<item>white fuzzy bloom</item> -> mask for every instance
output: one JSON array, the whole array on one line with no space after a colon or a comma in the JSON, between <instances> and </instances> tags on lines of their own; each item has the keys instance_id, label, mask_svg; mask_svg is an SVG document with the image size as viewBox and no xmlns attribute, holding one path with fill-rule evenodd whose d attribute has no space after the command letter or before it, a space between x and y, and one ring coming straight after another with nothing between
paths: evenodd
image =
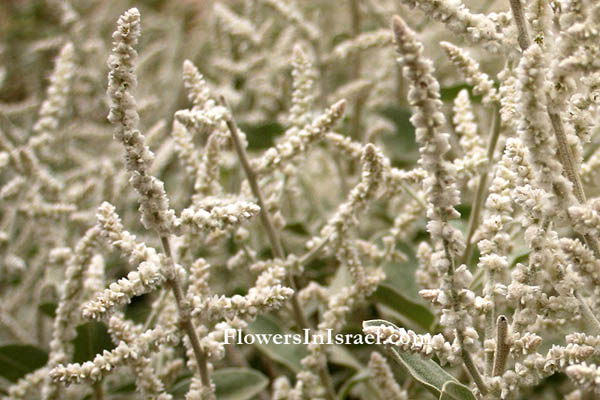
<instances>
[{"instance_id":1,"label":"white fuzzy bloom","mask_svg":"<svg viewBox=\"0 0 600 400\"><path fill-rule=\"evenodd\" d=\"M260 2L272 8L280 14L285 19L308 38L313 41L317 40L319 38L320 32L319 28L311 22L305 19L300 11L295 7L293 3L282 0L260 0Z\"/></svg>"},{"instance_id":2,"label":"white fuzzy bloom","mask_svg":"<svg viewBox=\"0 0 600 400\"><path fill-rule=\"evenodd\" d=\"M234 13L231 9L221 2L216 2L212 9L215 15L223 24L225 29L232 35L247 39L257 44L260 40L256 27L247 19Z\"/></svg>"},{"instance_id":3,"label":"white fuzzy bloom","mask_svg":"<svg viewBox=\"0 0 600 400\"><path fill-rule=\"evenodd\" d=\"M68 361L70 349L69 344L76 336L75 328L78 317L75 313L78 309L84 286L84 273L87 265L93 257L93 251L99 235L100 230L97 226L88 230L84 236L78 243L74 251L67 260L67 269L65 273L65 280L53 325L53 335L50 345L50 355L49 364L53 366L59 363L63 363Z\"/></svg>"},{"instance_id":4,"label":"white fuzzy bloom","mask_svg":"<svg viewBox=\"0 0 600 400\"><path fill-rule=\"evenodd\" d=\"M445 24L449 30L465 37L472 43L480 43L488 50L496 52L500 50L503 46L503 37L496 29L494 22L484 14L475 14L468 10L464 3L459 0L402 0L402 2L412 7L417 7L428 16Z\"/></svg>"},{"instance_id":5,"label":"white fuzzy bloom","mask_svg":"<svg viewBox=\"0 0 600 400\"><path fill-rule=\"evenodd\" d=\"M310 112L314 101L314 90L316 74L313 68L311 60L301 45L298 44L294 46L292 61L292 73L293 83L292 104L290 109L289 124L300 129L309 123Z\"/></svg>"},{"instance_id":6,"label":"white fuzzy bloom","mask_svg":"<svg viewBox=\"0 0 600 400\"><path fill-rule=\"evenodd\" d=\"M207 103L210 99L210 91L204 78L199 72L195 65L189 60L185 60L183 64L183 78L184 86L188 92L188 100L196 107L204 108Z\"/></svg>"},{"instance_id":7,"label":"white fuzzy bloom","mask_svg":"<svg viewBox=\"0 0 600 400\"><path fill-rule=\"evenodd\" d=\"M165 192L163 182L148 174L154 156L145 143L145 138L138 129L139 118L133 93L137 85L137 79L134 70L137 53L134 47L137 43L141 32L139 11L134 7L126 12L119 18L117 29L113 35L113 54L109 57L108 64L110 69L107 93L110 99L110 112L107 119L117 127L114 134L116 139L123 143L126 154L125 160L127 169L131 175L130 182L140 196L140 210L142 222L146 228L156 230L161 234L170 232L175 219L174 211L169 208L169 201Z\"/></svg>"},{"instance_id":8,"label":"white fuzzy bloom","mask_svg":"<svg viewBox=\"0 0 600 400\"><path fill-rule=\"evenodd\" d=\"M272 400L288 400L289 398L291 387L289 380L286 376L280 376L273 381L273 391Z\"/></svg>"},{"instance_id":9,"label":"white fuzzy bloom","mask_svg":"<svg viewBox=\"0 0 600 400\"><path fill-rule=\"evenodd\" d=\"M518 90L519 86L519 82L513 69L504 68L498 75L500 82L499 90L500 114L502 123L516 131L518 128L518 100L519 94Z\"/></svg>"},{"instance_id":10,"label":"white fuzzy bloom","mask_svg":"<svg viewBox=\"0 0 600 400\"><path fill-rule=\"evenodd\" d=\"M600 394L600 368L595 364L591 364L581 363L583 364L572 365L566 368L566 374L579 385L597 394Z\"/></svg>"},{"instance_id":11,"label":"white fuzzy bloom","mask_svg":"<svg viewBox=\"0 0 600 400\"><path fill-rule=\"evenodd\" d=\"M68 41L62 48L55 62L55 68L50 78L50 84L47 89L46 98L42 104L39 114L39 118L32 130L39 135L50 135L54 133L58 127L60 117L64 115L67 109L67 104L71 89L71 85L74 77L76 68L75 59L75 52L73 44Z\"/></svg>"},{"instance_id":12,"label":"white fuzzy bloom","mask_svg":"<svg viewBox=\"0 0 600 400\"><path fill-rule=\"evenodd\" d=\"M172 134L174 141L175 150L177 153L188 174L197 179L201 167L200 162L201 158L193 143L193 138L186 126L177 120L174 120L172 130Z\"/></svg>"},{"instance_id":13,"label":"white fuzzy bloom","mask_svg":"<svg viewBox=\"0 0 600 400\"><path fill-rule=\"evenodd\" d=\"M324 62L329 63L336 61L342 61L347 59L351 55L373 48L384 47L393 44L393 36L388 29L380 29L374 31L364 32L353 38L340 43L326 56Z\"/></svg>"},{"instance_id":14,"label":"white fuzzy bloom","mask_svg":"<svg viewBox=\"0 0 600 400\"><path fill-rule=\"evenodd\" d=\"M413 112L411 122L415 127L417 140L420 145L420 163L429 174L423 184L426 196L430 205L427 215L430 220L427 225L428 230L434 240L442 240L448 245L451 257L460 255L464 247L464 242L460 232L447 223L448 219L455 218L460 214L453 207L460 202L460 197L456 182L456 172L453 164L443 159L449 149L448 134L441 131L445 123L445 118L441 110L440 90L438 81L433 77L433 69L431 61L423 57L423 46L417 39L414 32L408 28L402 19L395 17L393 21L393 28L398 52L400 56L398 60L403 67L404 74L410 85L408 100Z\"/></svg>"},{"instance_id":15,"label":"white fuzzy bloom","mask_svg":"<svg viewBox=\"0 0 600 400\"><path fill-rule=\"evenodd\" d=\"M132 297L151 292L166 279L161 270L164 263L163 256L158 254L154 249L136 241L135 236L124 230L120 220L113 206L105 202L98 208L98 218L102 229L101 233L111 244L119 249L122 253L128 257L130 264L137 267L137 270L130 272L127 276L113 283L93 300L84 305L83 314L85 318L99 318L116 306L129 303Z\"/></svg>"},{"instance_id":16,"label":"white fuzzy bloom","mask_svg":"<svg viewBox=\"0 0 600 400\"><path fill-rule=\"evenodd\" d=\"M580 232L594 236L598 236L600 225L600 198L590 199L585 205L570 206L568 210L569 216L571 217L576 228Z\"/></svg>"},{"instance_id":17,"label":"white fuzzy bloom","mask_svg":"<svg viewBox=\"0 0 600 400\"><path fill-rule=\"evenodd\" d=\"M225 229L229 227L234 227L255 216L260 212L260 207L254 203L243 201L237 201L229 204L219 205L208 208L199 208L193 207L184 209L181 214L176 231L179 233L187 232L193 234L206 234Z\"/></svg>"},{"instance_id":18,"label":"white fuzzy bloom","mask_svg":"<svg viewBox=\"0 0 600 400\"><path fill-rule=\"evenodd\" d=\"M374 379L382 398L393 400L408 400L408 393L400 387L397 382L392 371L385 358L379 352L373 352L371 354L368 366L373 372Z\"/></svg>"},{"instance_id":19,"label":"white fuzzy bloom","mask_svg":"<svg viewBox=\"0 0 600 400\"><path fill-rule=\"evenodd\" d=\"M572 267L574 271L586 281L596 287L600 285L600 261L595 256L592 251L577 239L561 238L560 241L560 246L565 255L565 261L568 261L568 266Z\"/></svg>"},{"instance_id":20,"label":"white fuzzy bloom","mask_svg":"<svg viewBox=\"0 0 600 400\"><path fill-rule=\"evenodd\" d=\"M48 376L49 368L43 367L35 371L27 374L17 382L8 388L8 397L5 398L5 400L26 400L31 398L29 392L40 385Z\"/></svg>"},{"instance_id":21,"label":"white fuzzy bloom","mask_svg":"<svg viewBox=\"0 0 600 400\"><path fill-rule=\"evenodd\" d=\"M519 66L518 73L520 81L519 92L520 111L518 132L521 139L530 151L528 161L533 169L536 181L540 188L555 195L560 209L565 209L568 205L576 202L573 193L571 184L563 174L563 168L557 156L557 144L552 132L552 127L547 113L546 96L548 89L548 83L545 77L546 69L543 50L536 44L532 44L524 53Z\"/></svg>"},{"instance_id":22,"label":"white fuzzy bloom","mask_svg":"<svg viewBox=\"0 0 600 400\"><path fill-rule=\"evenodd\" d=\"M510 349L511 355L515 358L519 358L525 355L534 353L538 348L541 344L543 340L539 335L529 332L521 333L515 332L511 335L509 334L505 342L510 345Z\"/></svg>"},{"instance_id":23,"label":"white fuzzy bloom","mask_svg":"<svg viewBox=\"0 0 600 400\"><path fill-rule=\"evenodd\" d=\"M158 349L161 345L166 344L175 345L179 342L179 338L175 331L159 327L140 334L133 343L128 344L123 341L120 342L116 348L110 351L105 350L102 354L97 354L93 360L84 362L83 364L75 363L65 365L61 364L53 368L50 372L51 378L56 382L61 382L65 384L79 383L83 381L94 382L99 381L112 370L131 361L136 361L145 356L149 353Z\"/></svg>"},{"instance_id":24,"label":"white fuzzy bloom","mask_svg":"<svg viewBox=\"0 0 600 400\"><path fill-rule=\"evenodd\" d=\"M152 359L148 355L129 358L128 363L135 376L136 387L144 396L153 398L168 399L172 399L171 395L166 393L163 383L157 375L152 363ZM143 334L141 325L136 325L131 321L125 319L123 313L116 313L109 319L108 330L115 343L125 342L128 345L135 345L138 336Z\"/></svg>"},{"instance_id":25,"label":"white fuzzy bloom","mask_svg":"<svg viewBox=\"0 0 600 400\"><path fill-rule=\"evenodd\" d=\"M307 150L309 145L321 139L328 130L340 120L344 113L346 103L344 100L340 100L327 109L325 113L315 119L312 123L307 125L295 134L288 137L275 146L267 149L259 159L253 161L253 169L258 176L264 175L272 172L276 169L280 169L293 159L299 156Z\"/></svg>"},{"instance_id":26,"label":"white fuzzy bloom","mask_svg":"<svg viewBox=\"0 0 600 400\"><path fill-rule=\"evenodd\" d=\"M435 354L440 360L442 364L456 365L462 361L459 348L455 345L451 345L441 334L433 335L427 333L423 335L417 334L411 330L407 330L403 328L396 328L383 324L379 326L373 326L363 327L363 332L367 335L372 335L383 343L389 342L389 344L394 345L399 351L419 354L427 358L431 357Z\"/></svg>"},{"instance_id":27,"label":"white fuzzy bloom","mask_svg":"<svg viewBox=\"0 0 600 400\"><path fill-rule=\"evenodd\" d=\"M455 159L454 162L458 177L461 181L467 183L469 188L473 190L476 184L475 180L483 171L488 162L486 152L482 138L478 134L472 107L467 90L463 88L455 99L453 108L454 114L453 121L456 133L460 135L460 144L464 152L464 157Z\"/></svg>"},{"instance_id":28,"label":"white fuzzy bloom","mask_svg":"<svg viewBox=\"0 0 600 400\"><path fill-rule=\"evenodd\" d=\"M257 314L282 307L294 293L292 289L282 286L282 280L286 275L286 271L284 267L278 263L270 263L269 267L259 275L255 284L248 292L245 296L237 295L230 297L215 295L211 297L201 297L196 295L196 293L191 293L193 308L192 315L197 316L206 321L222 319L230 320L238 318L249 321L255 318Z\"/></svg>"},{"instance_id":29,"label":"white fuzzy bloom","mask_svg":"<svg viewBox=\"0 0 600 400\"><path fill-rule=\"evenodd\" d=\"M473 90L475 94L483 96L483 104L490 105L499 100L498 94L493 82L488 75L482 72L478 63L464 50L448 42L441 42L440 45L446 53L451 62L452 62L466 80L467 83L474 86Z\"/></svg>"}]
</instances>

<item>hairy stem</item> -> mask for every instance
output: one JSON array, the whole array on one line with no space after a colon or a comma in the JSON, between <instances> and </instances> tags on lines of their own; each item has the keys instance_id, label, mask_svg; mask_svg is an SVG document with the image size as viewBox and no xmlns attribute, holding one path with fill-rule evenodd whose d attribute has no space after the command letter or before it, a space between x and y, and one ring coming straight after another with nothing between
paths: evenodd
<instances>
[{"instance_id":1,"label":"hairy stem","mask_svg":"<svg viewBox=\"0 0 600 400\"><path fill-rule=\"evenodd\" d=\"M468 265L468 263L471 257L473 247L472 238L479 224L480 213L484 203L490 166L492 165L493 158L500 131L500 119L499 111L500 105L496 102L492 119L491 131L488 142L487 151L487 158L488 160L485 169L480 175L475 196L473 201L473 205L469 219L465 250L461 262Z\"/></svg>"},{"instance_id":2,"label":"hairy stem","mask_svg":"<svg viewBox=\"0 0 600 400\"><path fill-rule=\"evenodd\" d=\"M573 185L573 192L578 202L582 204L586 202L586 197L582 182L578 172L576 169L573 155L571 149L568 144L567 137L559 113L555 110L553 105L548 104L548 112L555 135L557 141L559 158L567 177ZM587 244L598 258L600 255L600 246L597 239L589 234L585 234L584 238Z\"/></svg>"},{"instance_id":3,"label":"hairy stem","mask_svg":"<svg viewBox=\"0 0 600 400\"><path fill-rule=\"evenodd\" d=\"M193 322L191 318L191 308L184 295L183 290L179 282L175 271L169 239L166 235L160 237L164 252L168 259L169 264L168 268L170 269L167 274L168 277L166 282L173 292L178 310L181 326L188 337L194 353L200 374L200 380L202 385L212 391L212 387L208 368L208 364Z\"/></svg>"},{"instance_id":4,"label":"hairy stem","mask_svg":"<svg viewBox=\"0 0 600 400\"><path fill-rule=\"evenodd\" d=\"M235 149L250 186L252 192L255 197L260 208L260 218L271 244L274 257L284 260L285 256L282 244L279 236L276 231L263 199L262 193L258 184L257 178L250 164L245 150L240 141L237 125L230 115L225 119L230 132ZM298 292L296 283L292 275L287 275L287 284L294 292L291 298L291 304L294 318L297 326L302 330L311 328L299 302L297 294ZM335 391L327 367L324 366L318 369L318 374L322 383L326 390L327 400L336 400ZM223 104L227 104L224 98L220 98Z\"/></svg>"},{"instance_id":5,"label":"hairy stem","mask_svg":"<svg viewBox=\"0 0 600 400\"><path fill-rule=\"evenodd\" d=\"M365 100L362 96L356 96L354 103L354 111L351 117L351 136L354 140L361 141L362 136L361 127L361 121L363 105ZM360 28L361 18L359 6L359 0L349 0L350 6L351 36L355 39L360 33ZM357 53L353 56L351 74L351 82L360 79L362 65L361 64L361 56L360 52L355 52Z\"/></svg>"},{"instance_id":6,"label":"hairy stem","mask_svg":"<svg viewBox=\"0 0 600 400\"><path fill-rule=\"evenodd\" d=\"M581 310L587 326L591 331L593 335L600 335L600 323L596 317L585 299L581 295L577 290L574 294L578 300L581 306Z\"/></svg>"},{"instance_id":7,"label":"hairy stem","mask_svg":"<svg viewBox=\"0 0 600 400\"><path fill-rule=\"evenodd\" d=\"M517 27L518 33L518 42L520 47L523 52L530 46L530 39L527 31L527 27L523 12L522 6L520 0L509 0L514 20Z\"/></svg>"},{"instance_id":8,"label":"hairy stem","mask_svg":"<svg viewBox=\"0 0 600 400\"><path fill-rule=\"evenodd\" d=\"M504 372L510 349L510 345L507 344L508 326L508 321L504 315L499 315L496 326L496 347L494 355L494 359L492 375L495 376L500 376Z\"/></svg>"},{"instance_id":9,"label":"hairy stem","mask_svg":"<svg viewBox=\"0 0 600 400\"><path fill-rule=\"evenodd\" d=\"M488 389L479 371L474 363L470 353L465 349L463 333L459 322L455 328L456 338L458 342L463 363L472 379L483 396L488 393ZM456 301L457 295L454 283L454 278L455 264L454 259L450 253L449 244L446 238L442 237L443 246L446 257L449 262L449 268L448 273L450 281L450 287L451 303L455 312L458 311L458 305ZM442 223L447 224L447 220L443 210L439 210L440 212Z\"/></svg>"},{"instance_id":10,"label":"hairy stem","mask_svg":"<svg viewBox=\"0 0 600 400\"><path fill-rule=\"evenodd\" d=\"M94 400L104 400L104 396L103 381L101 380L99 381L98 381L93 384Z\"/></svg>"}]
</instances>

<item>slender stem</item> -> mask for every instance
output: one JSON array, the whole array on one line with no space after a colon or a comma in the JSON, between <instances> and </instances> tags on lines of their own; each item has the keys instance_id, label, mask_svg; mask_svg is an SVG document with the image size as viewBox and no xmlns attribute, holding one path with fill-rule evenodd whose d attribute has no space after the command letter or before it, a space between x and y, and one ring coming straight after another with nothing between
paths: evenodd
<instances>
[{"instance_id":1,"label":"slender stem","mask_svg":"<svg viewBox=\"0 0 600 400\"><path fill-rule=\"evenodd\" d=\"M529 36L527 31L527 27L523 12L522 6L520 0L509 0L514 20L517 27L518 33L518 42L520 47L523 52L530 46L530 41Z\"/></svg>"},{"instance_id":2,"label":"slender stem","mask_svg":"<svg viewBox=\"0 0 600 400\"><path fill-rule=\"evenodd\" d=\"M494 335L494 328L496 309L496 300L494 291L495 289L496 282L495 272L488 269L486 269L486 273L487 277L486 282L486 290L483 292L487 295L489 293L491 297L491 305L485 315L485 340L491 339ZM491 377L493 373L495 353L490 351L485 353L486 369L486 375Z\"/></svg>"},{"instance_id":3,"label":"slender stem","mask_svg":"<svg viewBox=\"0 0 600 400\"><path fill-rule=\"evenodd\" d=\"M568 178L573 183L573 191L578 202L583 203L586 201L586 197L580 177L576 170L571 150L568 143L567 138L559 113L554 108L552 104L548 104L548 114L550 118L557 142L558 150L558 155L562 165Z\"/></svg>"},{"instance_id":4,"label":"slender stem","mask_svg":"<svg viewBox=\"0 0 600 400\"><path fill-rule=\"evenodd\" d=\"M600 335L600 323L594 314L587 302L580 294L577 290L574 294L578 300L581 306L582 313L586 323L587 327L591 330L594 335Z\"/></svg>"},{"instance_id":5,"label":"slender stem","mask_svg":"<svg viewBox=\"0 0 600 400\"><path fill-rule=\"evenodd\" d=\"M96 382L93 385L94 399L97 400L104 400L104 396L103 381L101 380Z\"/></svg>"},{"instance_id":6,"label":"slender stem","mask_svg":"<svg viewBox=\"0 0 600 400\"><path fill-rule=\"evenodd\" d=\"M578 202L583 204L586 200L586 196L580 176L576 169L573 155L571 149L568 144L567 137L559 113L555 110L553 104L548 104L548 112L557 142L558 152L559 158L567 176L573 186L573 192ZM598 258L600 255L600 245L597 239L589 234L585 234L584 238L587 244Z\"/></svg>"},{"instance_id":7,"label":"slender stem","mask_svg":"<svg viewBox=\"0 0 600 400\"><path fill-rule=\"evenodd\" d=\"M149 329L153 324L161 311L164 305L163 303L166 298L167 291L163 290L162 290L159 296L159 298L155 301L156 307L153 308L150 313L145 322L143 327L143 331L145 331Z\"/></svg>"},{"instance_id":8,"label":"slender stem","mask_svg":"<svg viewBox=\"0 0 600 400\"><path fill-rule=\"evenodd\" d=\"M500 315L497 320L496 335L496 348L494 356L494 362L492 376L499 376L503 374L506 364L508 356L510 350L510 346L507 342L508 330L508 321L504 315Z\"/></svg>"},{"instance_id":9,"label":"slender stem","mask_svg":"<svg viewBox=\"0 0 600 400\"><path fill-rule=\"evenodd\" d=\"M183 291L175 273L174 266L169 239L167 236L160 236L162 246L169 263L168 267L170 270L166 272L168 277L166 282L173 292L178 310L181 326L189 338L200 373L200 381L202 385L212 391L212 387L208 368L208 364L193 322L191 318L191 308L184 295Z\"/></svg>"},{"instance_id":10,"label":"slender stem","mask_svg":"<svg viewBox=\"0 0 600 400\"><path fill-rule=\"evenodd\" d=\"M486 395L488 392L487 386L483 380L479 371L474 363L470 353L465 349L463 333L461 328L459 325L463 322L459 321L455 329L456 338L458 342L463 362L468 372L481 393L482 395ZM449 244L446 238L442 236L442 239L445 255L450 264L449 267L448 273L450 281L450 289L451 303L454 311L458 311L458 305L456 300L457 296L456 290L454 284L454 278L455 264L454 259L450 253ZM446 217L442 209L440 210L441 219L443 224L448 224Z\"/></svg>"},{"instance_id":11,"label":"slender stem","mask_svg":"<svg viewBox=\"0 0 600 400\"><path fill-rule=\"evenodd\" d=\"M361 120L364 101L363 96L356 96L354 103L354 110L352 115L351 128L351 136L354 140L361 141ZM355 39L360 33L360 26L361 18L358 0L349 0L350 4L351 36ZM362 66L361 61L362 55L357 51L352 60L351 80L353 81L360 78Z\"/></svg>"},{"instance_id":12,"label":"slender stem","mask_svg":"<svg viewBox=\"0 0 600 400\"><path fill-rule=\"evenodd\" d=\"M492 163L496 145L500 134L500 120L499 109L500 105L496 102L492 119L492 126L487 148L487 163L485 169L480 175L478 182L477 189L473 203L473 207L470 214L466 241L466 245L461 262L463 264L468 264L471 257L473 247L472 238L479 224L479 219L482 207L483 207L490 167Z\"/></svg>"},{"instance_id":13,"label":"slender stem","mask_svg":"<svg viewBox=\"0 0 600 400\"><path fill-rule=\"evenodd\" d=\"M282 244L279 236L276 231L264 202L262 194L255 174L251 166L244 148L241 144L239 133L236 123L231 116L226 116L226 123L231 134L233 144L254 196L257 198L257 202L261 210L259 215L272 247L273 254L277 258L284 260L285 256ZM291 304L294 318L298 327L303 330L311 328L297 297L298 290L293 276L288 274L287 283L293 291L291 299ZM318 372L321 382L325 388L328 400L335 400L336 396L334 388L326 365L319 368ZM222 96L221 103L228 104Z\"/></svg>"}]
</instances>

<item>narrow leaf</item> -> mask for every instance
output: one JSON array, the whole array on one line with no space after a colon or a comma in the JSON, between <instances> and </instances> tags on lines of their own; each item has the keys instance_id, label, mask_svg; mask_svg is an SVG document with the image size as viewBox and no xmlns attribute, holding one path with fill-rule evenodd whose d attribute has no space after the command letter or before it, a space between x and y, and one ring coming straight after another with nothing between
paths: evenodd
<instances>
[{"instance_id":1,"label":"narrow leaf","mask_svg":"<svg viewBox=\"0 0 600 400\"><path fill-rule=\"evenodd\" d=\"M288 344L275 344L272 340L268 343L258 343L257 339L254 344L257 349L265 354L271 359L280 363L286 366L295 372L299 372L302 368L300 361L309 353L303 344L297 344L290 341ZM262 315L259 315L253 322L249 324L246 330L247 333L256 335L263 334L270 334L272 339L274 335L279 334L284 335L288 333L281 328L282 324L273 318Z\"/></svg>"},{"instance_id":2,"label":"narrow leaf","mask_svg":"<svg viewBox=\"0 0 600 400\"><path fill-rule=\"evenodd\" d=\"M373 300L389 307L416 324L425 330L429 330L435 319L435 317L427 307L411 300L406 297L392 287L386 284L380 284L373 296Z\"/></svg>"},{"instance_id":3,"label":"narrow leaf","mask_svg":"<svg viewBox=\"0 0 600 400\"><path fill-rule=\"evenodd\" d=\"M102 353L105 350L111 350L115 347L108 332L106 325L101 322L89 322L76 327L77 337L73 340L74 348L73 362L81 363L92 360L96 354Z\"/></svg>"},{"instance_id":4,"label":"narrow leaf","mask_svg":"<svg viewBox=\"0 0 600 400\"><path fill-rule=\"evenodd\" d=\"M48 356L46 352L36 347L28 345L6 345L0 347L0 376L12 382L16 382L27 374L36 370L44 366L48 360Z\"/></svg>"},{"instance_id":5,"label":"narrow leaf","mask_svg":"<svg viewBox=\"0 0 600 400\"><path fill-rule=\"evenodd\" d=\"M268 378L261 373L253 369L241 368L227 368L215 371L212 375L212 379L216 387L216 394L217 400L247 400L255 398L269 383Z\"/></svg>"},{"instance_id":6,"label":"narrow leaf","mask_svg":"<svg viewBox=\"0 0 600 400\"><path fill-rule=\"evenodd\" d=\"M463 385L453 381L449 381L444 384L442 389L442 393L440 395L439 400L455 400L470 399L474 399L473 393L470 389Z\"/></svg>"}]
</instances>

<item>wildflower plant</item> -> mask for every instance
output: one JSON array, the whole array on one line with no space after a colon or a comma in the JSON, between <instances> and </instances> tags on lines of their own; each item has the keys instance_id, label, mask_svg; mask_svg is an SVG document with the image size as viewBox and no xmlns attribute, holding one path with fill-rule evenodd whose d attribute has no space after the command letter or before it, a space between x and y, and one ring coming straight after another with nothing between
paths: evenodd
<instances>
[{"instance_id":1,"label":"wildflower plant","mask_svg":"<svg viewBox=\"0 0 600 400\"><path fill-rule=\"evenodd\" d=\"M591 0L496 0L485 3L438 0L298 1L294 0L162 1L32 0L0 4L0 396L9 399L327 399L586 399L600 396L600 251L599 150L600 6Z\"/></svg>"}]
</instances>

